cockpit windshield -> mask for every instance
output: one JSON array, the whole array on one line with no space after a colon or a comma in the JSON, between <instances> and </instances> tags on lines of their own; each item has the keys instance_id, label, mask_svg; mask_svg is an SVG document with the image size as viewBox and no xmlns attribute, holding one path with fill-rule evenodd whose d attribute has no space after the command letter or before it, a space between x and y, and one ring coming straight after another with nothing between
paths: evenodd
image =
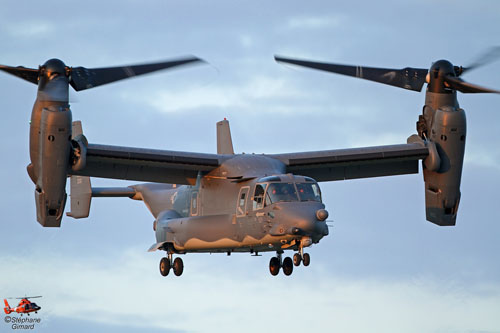
<instances>
[{"instance_id":1,"label":"cockpit windshield","mask_svg":"<svg viewBox=\"0 0 500 333\"><path fill-rule=\"evenodd\" d=\"M35 309L37 306L37 304L35 303L27 303L25 306L25 310Z\"/></svg>"},{"instance_id":2,"label":"cockpit windshield","mask_svg":"<svg viewBox=\"0 0 500 333\"><path fill-rule=\"evenodd\" d=\"M310 181L309 182L306 177L306 182L301 183L287 182L271 182L269 183L265 182L256 184L253 198L252 196L253 206L253 210L257 210L278 202L299 202L312 201L321 202L321 193L317 183Z\"/></svg>"},{"instance_id":3,"label":"cockpit windshield","mask_svg":"<svg viewBox=\"0 0 500 333\"><path fill-rule=\"evenodd\" d=\"M296 183L297 188L300 200L301 201L314 201L321 202L321 194L319 188L319 186L315 183Z\"/></svg>"},{"instance_id":4,"label":"cockpit windshield","mask_svg":"<svg viewBox=\"0 0 500 333\"><path fill-rule=\"evenodd\" d=\"M284 202L282 201L289 202L298 201L297 193L295 187L293 183L271 183L268 187L266 197L266 204L270 204L278 202Z\"/></svg>"}]
</instances>

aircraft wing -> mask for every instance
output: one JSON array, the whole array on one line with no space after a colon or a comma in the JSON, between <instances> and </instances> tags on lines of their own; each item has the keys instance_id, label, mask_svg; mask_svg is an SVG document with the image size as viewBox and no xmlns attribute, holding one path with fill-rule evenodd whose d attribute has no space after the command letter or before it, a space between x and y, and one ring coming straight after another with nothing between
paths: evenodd
<instances>
[{"instance_id":1,"label":"aircraft wing","mask_svg":"<svg viewBox=\"0 0 500 333\"><path fill-rule=\"evenodd\" d=\"M422 144L416 143L404 144L332 150L290 153L271 155L269 156L280 160L286 164L288 172L295 174L311 177L318 181L331 181L384 176L418 173L418 160L426 158L429 154L429 149Z\"/></svg>"},{"instance_id":2,"label":"aircraft wing","mask_svg":"<svg viewBox=\"0 0 500 333\"><path fill-rule=\"evenodd\" d=\"M78 172L70 169L69 174L83 176L151 182L194 185L199 171L208 172L218 167L223 159L221 155L213 154L171 151L115 146L92 144L88 144L86 155L86 163L84 168Z\"/></svg>"}]
</instances>

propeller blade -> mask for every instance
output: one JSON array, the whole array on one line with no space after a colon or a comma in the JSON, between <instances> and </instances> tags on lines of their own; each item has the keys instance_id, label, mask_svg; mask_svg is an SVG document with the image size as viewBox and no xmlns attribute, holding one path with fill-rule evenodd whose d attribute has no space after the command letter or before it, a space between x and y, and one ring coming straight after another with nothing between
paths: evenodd
<instances>
[{"instance_id":1,"label":"propeller blade","mask_svg":"<svg viewBox=\"0 0 500 333\"><path fill-rule=\"evenodd\" d=\"M500 58L500 46L496 46L491 48L484 53L474 62L470 65L463 68L462 69L461 73L472 70L477 68L488 64L495 61L499 58Z\"/></svg>"},{"instance_id":2,"label":"propeller blade","mask_svg":"<svg viewBox=\"0 0 500 333\"><path fill-rule=\"evenodd\" d=\"M275 56L275 60L277 61L315 69L340 74L360 78L406 89L416 91L421 91L423 85L428 71L427 69L412 68L408 67L401 69L392 69L365 67L317 62L293 59Z\"/></svg>"},{"instance_id":3,"label":"propeller blade","mask_svg":"<svg viewBox=\"0 0 500 333\"><path fill-rule=\"evenodd\" d=\"M453 89L459 91L463 93L500 93L500 91L492 89L479 86L465 81L460 78L449 76L445 76L445 82Z\"/></svg>"},{"instance_id":4,"label":"propeller blade","mask_svg":"<svg viewBox=\"0 0 500 333\"><path fill-rule=\"evenodd\" d=\"M110 83L131 77L145 74L160 70L166 69L197 62L205 62L201 59L196 57L188 57L180 59L156 63L152 63L139 65L136 65L113 67L88 69L84 67L73 67L71 70L71 78L70 85L77 91L83 90Z\"/></svg>"},{"instance_id":5,"label":"propeller blade","mask_svg":"<svg viewBox=\"0 0 500 333\"><path fill-rule=\"evenodd\" d=\"M0 65L0 70L16 76L32 83L37 84L38 84L38 69L34 69L22 67L23 66L14 67L2 65Z\"/></svg>"}]
</instances>

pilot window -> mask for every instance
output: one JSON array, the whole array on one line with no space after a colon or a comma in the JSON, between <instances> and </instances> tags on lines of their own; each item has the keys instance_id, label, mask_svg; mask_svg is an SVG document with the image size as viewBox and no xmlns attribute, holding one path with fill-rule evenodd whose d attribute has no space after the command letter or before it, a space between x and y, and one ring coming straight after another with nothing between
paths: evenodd
<instances>
[{"instance_id":1,"label":"pilot window","mask_svg":"<svg viewBox=\"0 0 500 333\"><path fill-rule=\"evenodd\" d=\"M253 199L253 210L255 210L263 208L264 204L264 195L267 184L263 183L265 184L258 184L256 185Z\"/></svg>"},{"instance_id":2,"label":"pilot window","mask_svg":"<svg viewBox=\"0 0 500 333\"><path fill-rule=\"evenodd\" d=\"M298 183L296 184L299 195L300 201L314 201L321 202L321 194L319 188L319 186L315 183Z\"/></svg>"}]
</instances>

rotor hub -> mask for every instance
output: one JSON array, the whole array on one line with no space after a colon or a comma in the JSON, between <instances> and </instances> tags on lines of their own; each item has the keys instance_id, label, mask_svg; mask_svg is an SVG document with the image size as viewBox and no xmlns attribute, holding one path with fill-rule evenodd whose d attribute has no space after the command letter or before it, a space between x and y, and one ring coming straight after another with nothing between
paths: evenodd
<instances>
[{"instance_id":1,"label":"rotor hub","mask_svg":"<svg viewBox=\"0 0 500 333\"><path fill-rule=\"evenodd\" d=\"M449 61L445 60L440 60L433 63L429 71L428 76L428 90L434 93L448 93L452 91L449 87L445 82L445 77L456 77L455 69L453 65Z\"/></svg>"},{"instance_id":2,"label":"rotor hub","mask_svg":"<svg viewBox=\"0 0 500 333\"><path fill-rule=\"evenodd\" d=\"M40 75L46 76L49 78L51 78L55 76L62 75L68 76L69 72L68 73L68 68L64 63L63 61L54 58L47 61L40 67Z\"/></svg>"}]
</instances>

